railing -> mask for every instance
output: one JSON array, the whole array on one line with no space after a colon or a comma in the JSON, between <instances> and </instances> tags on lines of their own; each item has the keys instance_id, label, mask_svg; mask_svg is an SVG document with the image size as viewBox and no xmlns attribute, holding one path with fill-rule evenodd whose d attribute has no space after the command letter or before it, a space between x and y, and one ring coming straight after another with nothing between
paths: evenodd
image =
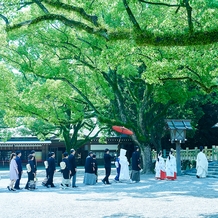
<instances>
[{"instance_id":1,"label":"railing","mask_svg":"<svg viewBox=\"0 0 218 218\"><path fill-rule=\"evenodd\" d=\"M199 154L199 150L196 146L194 149L189 149L188 147L185 149L181 149L180 153L181 159L182 160L188 160L193 161L191 160L196 160L197 156L198 152ZM218 161L218 146L213 145L211 149L208 149L206 145L204 148L204 151L203 151L207 157L208 160L211 161ZM155 150L152 150L152 159L153 161L157 159L157 155ZM176 154L176 149L175 151L175 156ZM165 153L166 155L166 152Z\"/></svg>"}]
</instances>

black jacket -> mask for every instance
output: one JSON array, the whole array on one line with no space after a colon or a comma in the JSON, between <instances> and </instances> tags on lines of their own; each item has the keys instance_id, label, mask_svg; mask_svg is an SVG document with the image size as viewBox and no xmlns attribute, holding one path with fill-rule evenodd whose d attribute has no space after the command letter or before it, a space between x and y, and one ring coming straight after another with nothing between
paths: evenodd
<instances>
[{"instance_id":1,"label":"black jacket","mask_svg":"<svg viewBox=\"0 0 218 218\"><path fill-rule=\"evenodd\" d=\"M29 160L28 163L30 164L31 170L32 171L28 172L32 174L36 172L34 164L35 164L34 161L35 160Z\"/></svg>"},{"instance_id":2,"label":"black jacket","mask_svg":"<svg viewBox=\"0 0 218 218\"><path fill-rule=\"evenodd\" d=\"M75 170L77 166L76 167L76 163L75 156L71 154L70 154L68 158L69 162L69 168L71 172L71 175L75 175L76 171L77 170Z\"/></svg>"},{"instance_id":3,"label":"black jacket","mask_svg":"<svg viewBox=\"0 0 218 218\"><path fill-rule=\"evenodd\" d=\"M95 172L94 169L94 161L92 157L90 156L89 155L86 159L85 166L85 173L94 173Z\"/></svg>"},{"instance_id":4,"label":"black jacket","mask_svg":"<svg viewBox=\"0 0 218 218\"><path fill-rule=\"evenodd\" d=\"M54 172L56 170L55 159L52 157L51 156L48 160L48 172Z\"/></svg>"},{"instance_id":5,"label":"black jacket","mask_svg":"<svg viewBox=\"0 0 218 218\"><path fill-rule=\"evenodd\" d=\"M112 156L109 154L105 153L104 156L104 164L105 168L111 168L111 162Z\"/></svg>"},{"instance_id":6,"label":"black jacket","mask_svg":"<svg viewBox=\"0 0 218 218\"><path fill-rule=\"evenodd\" d=\"M132 170L138 171L142 168L139 167L140 163L140 153L138 151L134 151L136 152L133 152L132 157Z\"/></svg>"},{"instance_id":7,"label":"black jacket","mask_svg":"<svg viewBox=\"0 0 218 218\"><path fill-rule=\"evenodd\" d=\"M20 157L16 156L15 160L17 164L18 168L18 172L21 173L23 171L22 166L21 160Z\"/></svg>"}]
</instances>

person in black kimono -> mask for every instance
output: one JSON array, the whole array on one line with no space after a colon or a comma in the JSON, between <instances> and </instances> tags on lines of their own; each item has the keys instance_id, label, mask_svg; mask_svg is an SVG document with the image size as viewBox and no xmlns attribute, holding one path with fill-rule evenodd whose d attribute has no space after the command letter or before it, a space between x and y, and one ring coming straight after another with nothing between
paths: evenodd
<instances>
[{"instance_id":1,"label":"person in black kimono","mask_svg":"<svg viewBox=\"0 0 218 218\"><path fill-rule=\"evenodd\" d=\"M22 156L21 151L18 151L16 152L16 156L15 160L17 164L18 168L18 173L19 173L18 175L19 177L16 181L14 188L18 190L22 189L20 187L20 182L23 171L22 167L21 158L21 154Z\"/></svg>"},{"instance_id":2,"label":"person in black kimono","mask_svg":"<svg viewBox=\"0 0 218 218\"><path fill-rule=\"evenodd\" d=\"M29 153L34 157L33 160L35 171L36 174L37 172L37 162L35 156L35 150L33 150Z\"/></svg>"},{"instance_id":3,"label":"person in black kimono","mask_svg":"<svg viewBox=\"0 0 218 218\"><path fill-rule=\"evenodd\" d=\"M44 161L44 164L46 172L46 176L44 180L42 181L42 185L45 186L46 182L47 184L48 178L48 159L49 159L51 155L50 151L48 154L48 158Z\"/></svg>"},{"instance_id":4,"label":"person in black kimono","mask_svg":"<svg viewBox=\"0 0 218 218\"><path fill-rule=\"evenodd\" d=\"M104 160L105 174L106 174L104 179L101 181L105 184L112 184L110 183L109 182L109 177L111 173L111 159L112 157L109 153L109 149L107 148L105 149Z\"/></svg>"},{"instance_id":5,"label":"person in black kimono","mask_svg":"<svg viewBox=\"0 0 218 218\"><path fill-rule=\"evenodd\" d=\"M69 156L67 152L64 152L63 156L65 157L63 158L61 163L60 164L61 168L61 172L63 175L63 177L61 185L62 188L70 187L70 169L68 157Z\"/></svg>"},{"instance_id":6,"label":"person in black kimono","mask_svg":"<svg viewBox=\"0 0 218 218\"><path fill-rule=\"evenodd\" d=\"M139 147L137 146L136 145L135 150L132 155L132 165L131 180L135 182L139 182L140 180L140 172L141 168L140 163L140 158Z\"/></svg>"},{"instance_id":7,"label":"person in black kimono","mask_svg":"<svg viewBox=\"0 0 218 218\"><path fill-rule=\"evenodd\" d=\"M76 175L77 167L75 157L75 150L73 149L71 149L70 152L71 153L68 158L69 162L70 170L70 178L72 178L72 187L75 188L79 186L76 186Z\"/></svg>"},{"instance_id":8,"label":"person in black kimono","mask_svg":"<svg viewBox=\"0 0 218 218\"><path fill-rule=\"evenodd\" d=\"M56 172L55 157L55 153L53 152L51 152L51 155L49 159L48 160L48 180L46 184L45 185L48 189L50 184L51 187L55 187L55 185L53 183L53 177L55 172Z\"/></svg>"},{"instance_id":9,"label":"person in black kimono","mask_svg":"<svg viewBox=\"0 0 218 218\"><path fill-rule=\"evenodd\" d=\"M27 171L28 175L28 179L27 183L25 187L25 189L31 190L35 189L35 184L34 180L36 173L34 163L35 165L34 160L34 156L30 154L28 157Z\"/></svg>"},{"instance_id":10,"label":"person in black kimono","mask_svg":"<svg viewBox=\"0 0 218 218\"><path fill-rule=\"evenodd\" d=\"M90 150L89 154L86 159L85 166L85 172L84 179L83 183L86 185L95 185L96 183L96 177L95 172L94 161L92 155L93 157L93 152L91 151Z\"/></svg>"}]
</instances>

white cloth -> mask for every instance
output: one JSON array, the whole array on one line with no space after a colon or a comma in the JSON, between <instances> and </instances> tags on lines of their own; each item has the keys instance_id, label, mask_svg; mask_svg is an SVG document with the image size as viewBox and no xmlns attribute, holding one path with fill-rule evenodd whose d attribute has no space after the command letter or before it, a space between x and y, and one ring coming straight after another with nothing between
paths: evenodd
<instances>
[{"instance_id":1,"label":"white cloth","mask_svg":"<svg viewBox=\"0 0 218 218\"><path fill-rule=\"evenodd\" d=\"M121 181L124 180L122 181L130 180L129 169L129 163L126 156L124 155L126 155L126 151L125 149L121 149L120 152L120 158L119 156L120 162L120 167L121 165L120 172L119 181L123 182Z\"/></svg>"},{"instance_id":2,"label":"white cloth","mask_svg":"<svg viewBox=\"0 0 218 218\"><path fill-rule=\"evenodd\" d=\"M177 173L176 163L176 159L172 154L168 155L170 156L170 160L169 157L167 158L166 163L166 176L169 177L174 177L174 173Z\"/></svg>"},{"instance_id":3,"label":"white cloth","mask_svg":"<svg viewBox=\"0 0 218 218\"><path fill-rule=\"evenodd\" d=\"M197 174L196 175L202 178L206 177L207 176L208 168L208 161L205 154L202 151L198 153L196 163Z\"/></svg>"},{"instance_id":4,"label":"white cloth","mask_svg":"<svg viewBox=\"0 0 218 218\"><path fill-rule=\"evenodd\" d=\"M157 159L155 166L155 170L156 172L155 177L159 178L160 176L160 171L161 171L165 172L166 170L165 162L163 158L161 157L163 156L158 156L159 160L159 162Z\"/></svg>"}]
</instances>

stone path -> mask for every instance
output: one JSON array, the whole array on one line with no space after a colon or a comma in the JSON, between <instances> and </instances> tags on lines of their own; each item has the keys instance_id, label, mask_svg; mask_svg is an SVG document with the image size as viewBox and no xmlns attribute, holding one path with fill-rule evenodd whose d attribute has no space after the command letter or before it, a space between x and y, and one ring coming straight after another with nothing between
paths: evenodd
<instances>
[{"instance_id":1,"label":"stone path","mask_svg":"<svg viewBox=\"0 0 218 218\"><path fill-rule=\"evenodd\" d=\"M46 188L41 185L45 174L44 170L39 170L38 175L38 189L34 191L23 190L14 192L9 192L6 188L9 182L7 171L0 171L1 178L0 183L0 217L5 218L18 217L43 218L52 217L56 218L63 217L88 218L92 217L99 218L116 218L120 217L124 218L128 217L137 218L193 218L197 217L204 218L218 218L218 178L212 178L198 179L194 176L186 175L181 176L175 181L159 181L154 179L154 175L141 175L141 182L136 184L116 183L109 185L105 185L100 182L94 186L86 186L82 184L84 170L80 169L77 175L77 182L78 188L72 188L64 190L60 189L58 185L61 181L61 173L55 173L54 183L58 186L55 188ZM21 187L24 187L27 180L27 176L25 172L21 181ZM104 173L104 169L99 169L99 182L103 177ZM114 168L110 177L111 182L115 175Z\"/></svg>"}]
</instances>

